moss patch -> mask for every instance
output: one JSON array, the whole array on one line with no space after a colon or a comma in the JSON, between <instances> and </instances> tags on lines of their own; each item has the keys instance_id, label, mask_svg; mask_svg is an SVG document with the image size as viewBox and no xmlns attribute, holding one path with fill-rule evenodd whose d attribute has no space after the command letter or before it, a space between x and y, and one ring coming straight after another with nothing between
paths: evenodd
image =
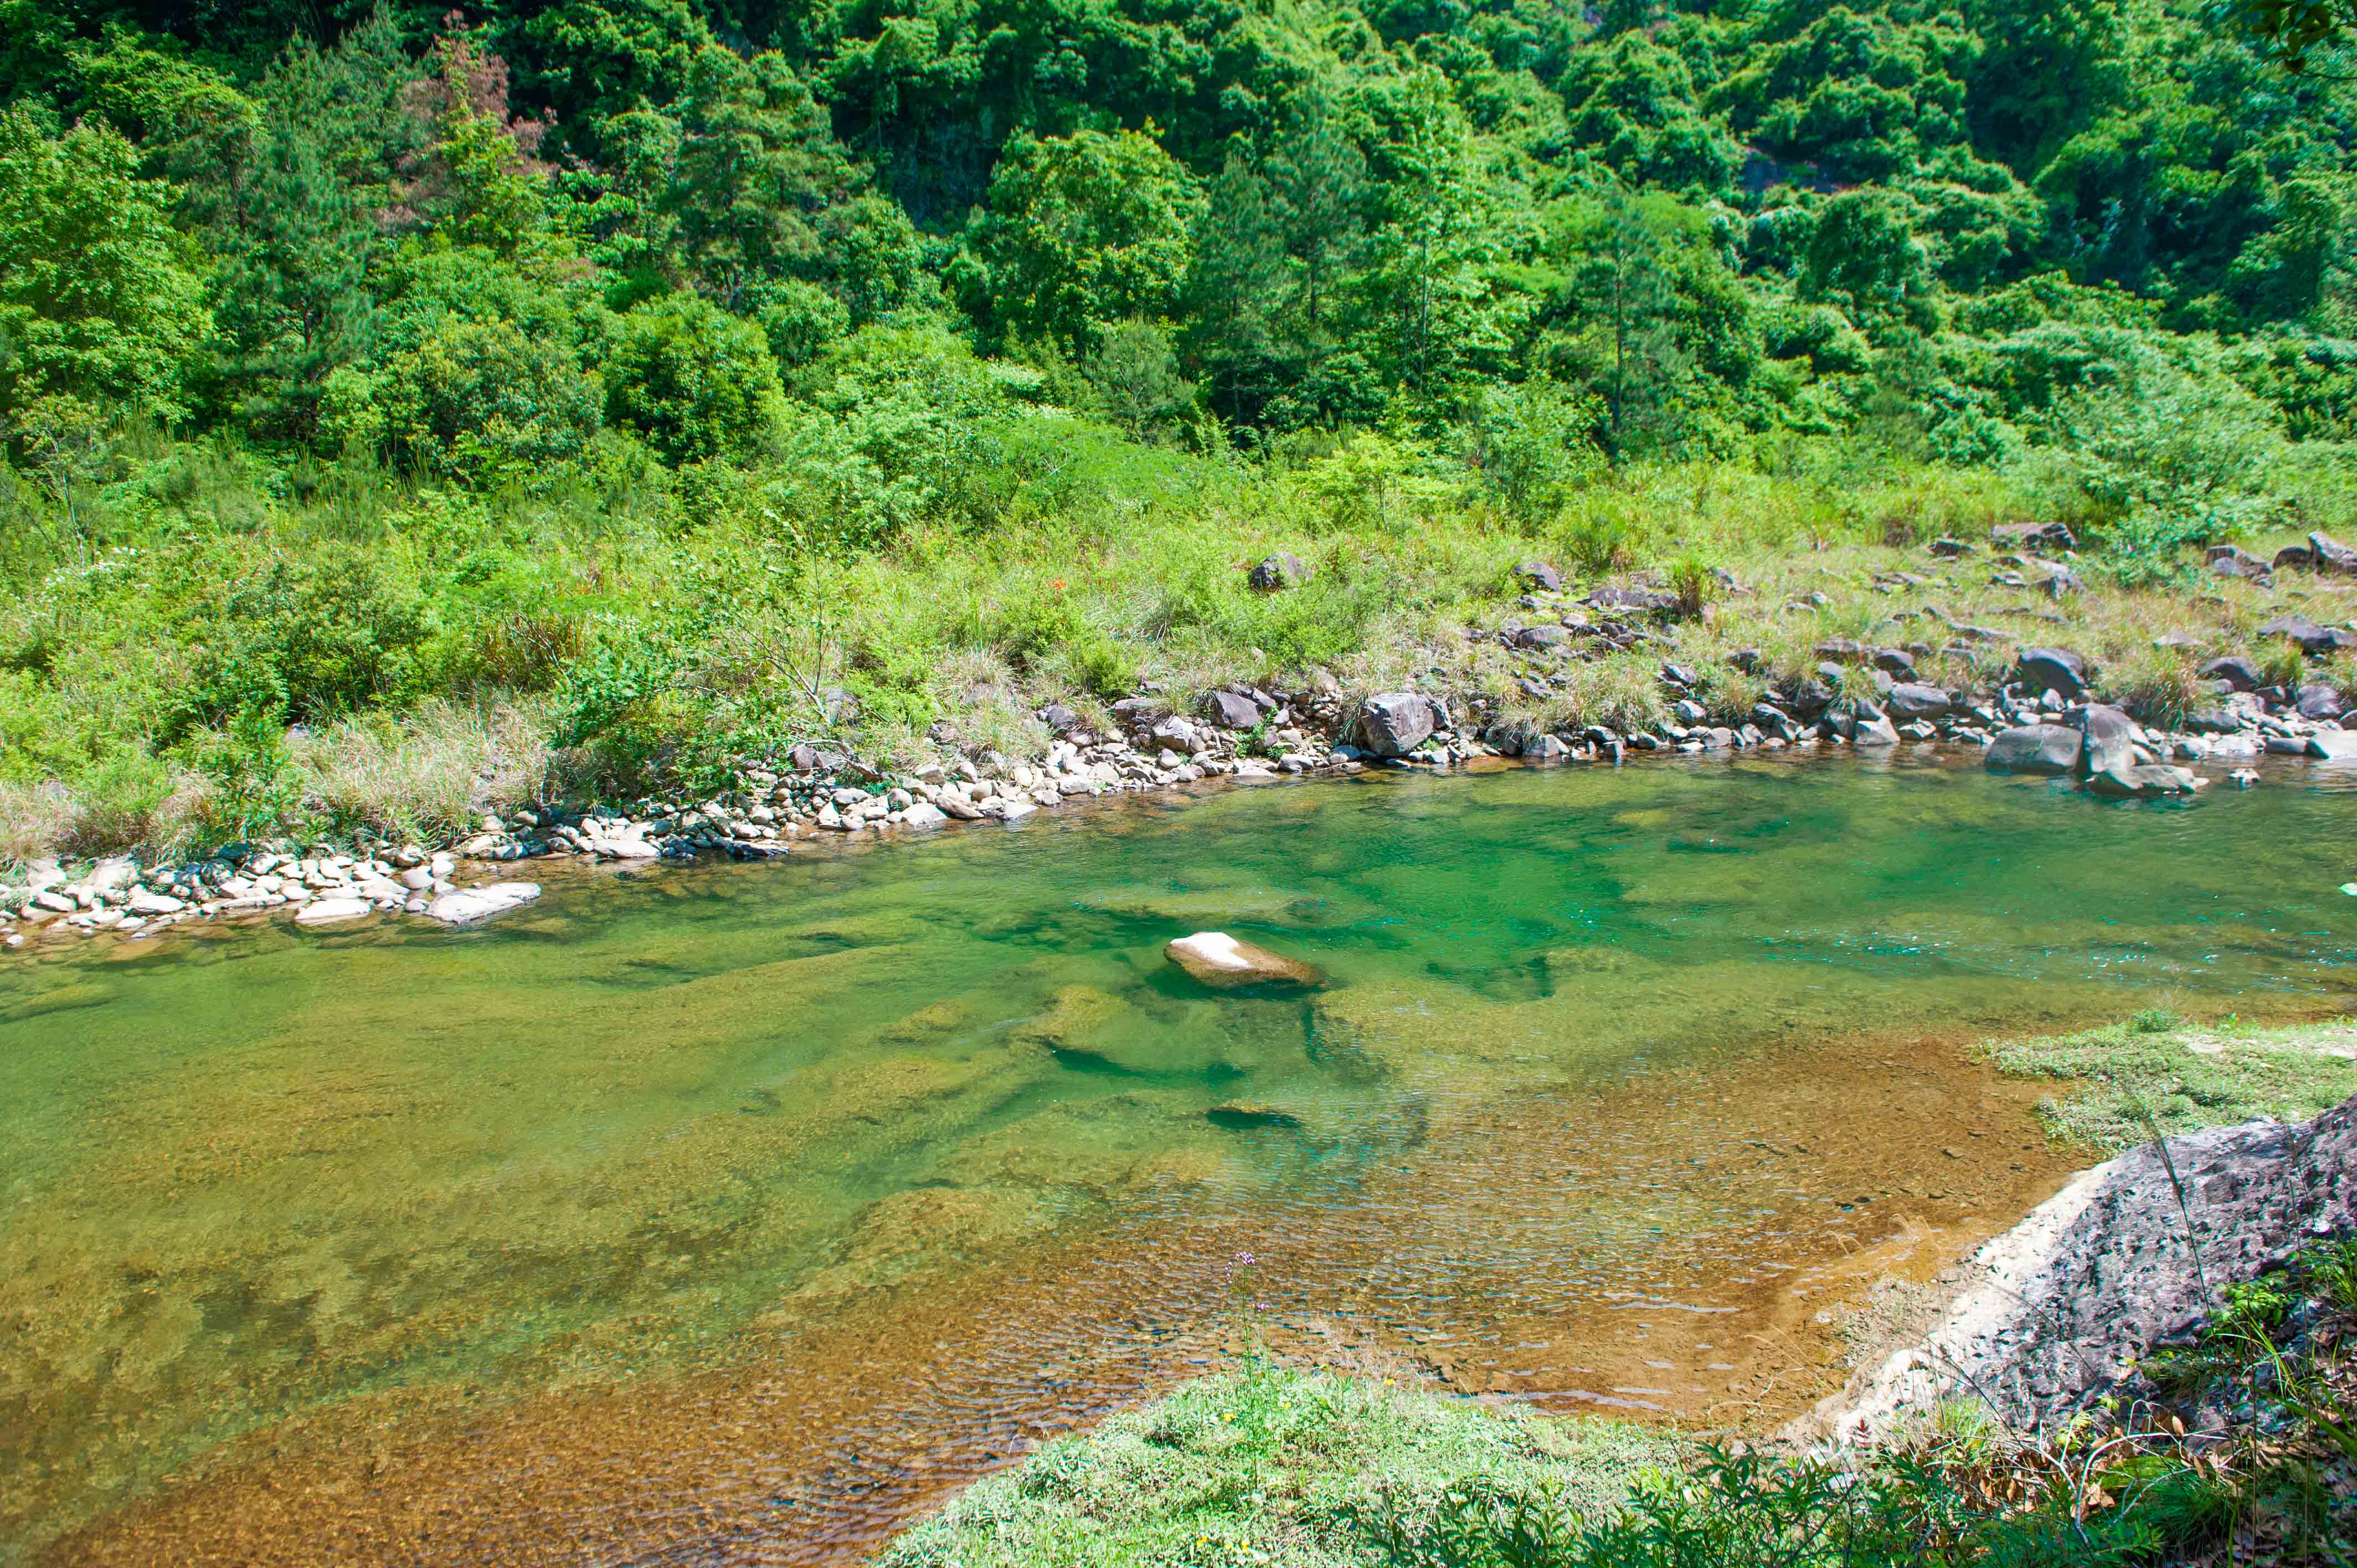
<instances>
[{"instance_id":1,"label":"moss patch","mask_svg":"<svg viewBox=\"0 0 2357 1568\"><path fill-rule=\"evenodd\" d=\"M2357 1028L2331 1024L2263 1028L2236 1023L2194 1026L2162 1010L2091 1031L1989 1046L1984 1054L2004 1071L2062 1080L2072 1087L2040 1103L2040 1117L2057 1137L2112 1153L2166 1135L2266 1117L2287 1121L2309 1119L2357 1092Z\"/></svg>"}]
</instances>

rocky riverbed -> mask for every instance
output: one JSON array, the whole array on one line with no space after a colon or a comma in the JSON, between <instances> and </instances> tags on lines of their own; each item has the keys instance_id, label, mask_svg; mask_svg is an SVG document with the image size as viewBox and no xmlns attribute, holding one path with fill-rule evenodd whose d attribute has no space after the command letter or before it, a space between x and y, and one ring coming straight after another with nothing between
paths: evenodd
<instances>
[{"instance_id":1,"label":"rocky riverbed","mask_svg":"<svg viewBox=\"0 0 2357 1568\"><path fill-rule=\"evenodd\" d=\"M2013 1230L1986 1244L1962 1273L1958 1293L1926 1337L1890 1354L1817 1413L1809 1427L1847 1440L1875 1437L1953 1399L1979 1399L2014 1427L2049 1432L2097 1403L2139 1393L2139 1364L2158 1350L2190 1345L2232 1284L2255 1278L2318 1241L2357 1232L2357 1098L2302 1124L2258 1121L2205 1130L2141 1146L2078 1175Z\"/></svg>"},{"instance_id":2,"label":"rocky riverbed","mask_svg":"<svg viewBox=\"0 0 2357 1568\"><path fill-rule=\"evenodd\" d=\"M147 937L186 921L277 914L310 926L394 916L469 924L532 900L537 885L499 877L495 866L557 855L600 862L782 857L812 836L919 832L959 822L1007 822L1078 800L1227 779L1273 779L1378 767L1447 768L1491 756L1544 763L1620 763L1646 754L1705 754L1793 747L1885 752L1907 746L1975 749L1994 770L2077 778L2097 797L2148 799L2191 793L2220 779L2255 783L2249 762L2269 755L2331 761L2357 758L2357 729L2343 728L2340 688L2322 679L2270 682L2265 650L2222 652L2201 664L2201 704L2162 722L2093 700L2100 674L2072 647L2020 644L2007 632L1960 622L1929 603L1892 622L1936 628L1941 640L1883 645L1832 637L1815 645L1813 667L1738 715L1709 711L1703 671L1671 658L1658 670L1669 718L1631 730L1571 719L1545 730L1509 716L1498 698L1435 677L1413 689L1353 693L1323 670L1282 693L1238 682L1212 689L1184 709L1149 682L1092 721L1058 703L1036 710L1052 742L1039 759L960 746L953 725L935 725L932 759L903 770L871 766L847 750L814 743L742 767L731 789L699 799L661 797L584 809L541 801L482 818L477 832L448 844L225 845L202 857L145 862L126 855L80 865L37 860L0 890L0 945L17 949L40 937ZM1524 697L1545 697L1576 662L1665 639L1660 628L1687 609L1677 596L1637 579L1572 596L1552 564L1525 562L1518 618L1460 634L1509 651ZM2078 589L2067 532L2051 526L1999 531L1992 570L2060 602ZM2357 568L2357 553L2321 534L2269 562L2213 551L2212 571L2247 578L2292 570L2340 575ZM2288 616L2259 629L2314 662L2357 644L2357 632ZM1971 681L1937 683L1921 671L1934 661L1977 671ZM1761 666L1758 650L1733 647L1721 656L1738 671ZM1942 539L1931 552L1948 563L1975 547ZM1894 594L1929 584L1902 572ZM1265 591L1286 592L1288 578L1273 572Z\"/></svg>"}]
</instances>

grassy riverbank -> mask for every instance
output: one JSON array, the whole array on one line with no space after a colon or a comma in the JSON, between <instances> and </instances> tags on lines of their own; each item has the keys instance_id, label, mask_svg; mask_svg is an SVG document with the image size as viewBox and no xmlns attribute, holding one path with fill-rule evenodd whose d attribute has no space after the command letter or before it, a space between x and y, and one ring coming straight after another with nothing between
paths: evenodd
<instances>
[{"instance_id":1,"label":"grassy riverbank","mask_svg":"<svg viewBox=\"0 0 2357 1568\"><path fill-rule=\"evenodd\" d=\"M1828 442L1775 466L1713 461L1629 468L1593 478L1544 525L1519 525L1485 496L1481 476L1428 446L1362 435L1315 458L1250 463L1137 446L1082 419L1041 412L1006 426L1003 499L1022 529L915 528L887 549L844 556L787 549L749 487L697 490L658 470L568 477L483 497L348 467L315 471L302 485L232 452L158 444L81 512L85 533L0 612L0 861L145 846L185 850L244 837L451 839L490 808L721 785L732 756L770 756L812 738L901 766L952 749L1036 757L1052 740L1035 713L1050 701L1102 720L1107 702L1149 684L1182 708L1223 682L1295 692L1318 668L1358 692L1420 685L1541 728L1658 723L1679 694L1657 678L1665 660L1694 664L1714 721L1739 723L1761 696L1808 676L1826 639L1920 645L1922 680L1985 690L2018 644L2062 643L2092 660L2097 693L2165 725L2211 697L2199 661L2241 652L2282 683L2339 679L2257 628L2284 613L2337 623L2352 611L2342 580L2288 570L2270 585L2212 577L2185 562L2133 583L2094 557L2079 592L2038 594L2048 567L1933 559L1923 546L1943 534L1985 542L1990 526L2055 498L2002 474L1905 464ZM1519 619L1518 563L1552 562L1573 590L1605 581L1696 582L1705 613L1661 623L1637 646L1550 660L1465 634ZM2314 446L2295 479L2300 525L2357 526L2357 483ZM1279 550L1299 556L1313 575L1276 594L1252 591L1243 569ZM1928 610L1995 633L1975 661ZM2264 552L2301 537L2287 522L2252 540ZM2164 630L2189 633L2190 647L2156 647Z\"/></svg>"},{"instance_id":2,"label":"grassy riverbank","mask_svg":"<svg viewBox=\"0 0 2357 1568\"><path fill-rule=\"evenodd\" d=\"M1827 1460L1718 1449L1603 1421L1535 1420L1507 1410L1322 1374L1266 1369L1204 1380L1038 1453L1016 1469L982 1481L884 1552L877 1568L1172 1568L1250 1563L1274 1568L1891 1568L2006 1563L2023 1568L2101 1568L2155 1561L2208 1561L2233 1546L2276 1563L2324 1563L2348 1512L2330 1492L2348 1476L2332 1445L2350 1437L2350 1380L2341 1365L2300 1353L2294 1371L2260 1391L2263 1410L2287 1418L2262 1441L2254 1429L2193 1454L2163 1431L2100 1445L2091 1432L2040 1447L2017 1442L1963 1410L1900 1447ZM2250 1292L2186 1364L2187 1380L2264 1381L2270 1332L2288 1325L2295 1301L2342 1326L2357 1322L2347 1255L2335 1251Z\"/></svg>"}]
</instances>

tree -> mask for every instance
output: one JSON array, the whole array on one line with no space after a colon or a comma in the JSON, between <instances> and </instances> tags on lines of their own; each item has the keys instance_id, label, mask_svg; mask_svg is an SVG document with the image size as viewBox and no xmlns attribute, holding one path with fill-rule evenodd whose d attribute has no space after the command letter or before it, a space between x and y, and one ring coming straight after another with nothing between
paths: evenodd
<instances>
[{"instance_id":1,"label":"tree","mask_svg":"<svg viewBox=\"0 0 2357 1568\"><path fill-rule=\"evenodd\" d=\"M62 399L88 407L120 405L167 422L185 414L183 371L210 327L200 283L167 219L174 193L160 182L139 177L132 145L102 123L84 123L60 136L49 134L27 110L0 110L0 338L8 347L0 363L0 405L15 415L45 400ZM77 418L53 407L50 424L70 427Z\"/></svg>"},{"instance_id":2,"label":"tree","mask_svg":"<svg viewBox=\"0 0 2357 1568\"><path fill-rule=\"evenodd\" d=\"M1290 124L1273 147L1268 161L1269 210L1280 228L1286 250L1301 263L1303 332L1312 358L1322 352L1326 311L1337 272L1354 263L1363 244L1369 188L1368 162L1356 142L1334 123L1330 103L1322 93L1309 91L1294 99Z\"/></svg>"},{"instance_id":3,"label":"tree","mask_svg":"<svg viewBox=\"0 0 2357 1568\"><path fill-rule=\"evenodd\" d=\"M1484 166L1477 139L1440 71L1426 67L1412 74L1388 105L1392 122L1386 139L1385 223L1375 236L1372 289L1381 306L1384 347L1399 383L1418 393L1437 393L1467 369L1501 364L1513 348L1526 303L1508 299L1493 275L1528 239L1529 219L1514 199L1522 194Z\"/></svg>"},{"instance_id":4,"label":"tree","mask_svg":"<svg viewBox=\"0 0 2357 1568\"><path fill-rule=\"evenodd\" d=\"M988 270L990 297L975 304L1004 333L1050 338L1070 351L1087 353L1105 328L1120 319L1168 316L1176 306L1191 262L1193 221L1203 199L1190 176L1146 134L1082 131L1066 137L1039 139L1022 133L1012 140L994 178L978 248Z\"/></svg>"},{"instance_id":5,"label":"tree","mask_svg":"<svg viewBox=\"0 0 2357 1568\"><path fill-rule=\"evenodd\" d=\"M1232 152L1220 175L1211 184L1196 231L1187 297L1193 356L1209 372L1213 407L1231 420L1251 420L1256 413L1278 371L1279 318L1286 302L1291 263L1271 201L1269 182L1250 167L1241 152Z\"/></svg>"},{"instance_id":6,"label":"tree","mask_svg":"<svg viewBox=\"0 0 2357 1568\"><path fill-rule=\"evenodd\" d=\"M1863 328L1887 324L1930 331L1938 325L1932 301L1936 285L1929 253L1917 232L1921 211L1910 198L1886 188L1866 187L1834 197L1822 207L1797 285L1800 298L1841 306Z\"/></svg>"},{"instance_id":7,"label":"tree","mask_svg":"<svg viewBox=\"0 0 2357 1568\"><path fill-rule=\"evenodd\" d=\"M2357 0L2243 0L2234 12L2236 21L2259 43L2263 50L2295 75L2306 71L2320 54L2347 45L2357 37Z\"/></svg>"},{"instance_id":8,"label":"tree","mask_svg":"<svg viewBox=\"0 0 2357 1568\"><path fill-rule=\"evenodd\" d=\"M510 114L508 67L468 31L452 30L435 41L430 72L411 83L404 95L406 107L427 145L409 159L387 218L396 225L425 228L446 244L478 247L507 259L552 264L570 243L551 223L549 166L536 156L550 123Z\"/></svg>"},{"instance_id":9,"label":"tree","mask_svg":"<svg viewBox=\"0 0 2357 1568\"><path fill-rule=\"evenodd\" d=\"M769 52L747 60L716 43L698 48L689 69L687 88L676 107L680 132L664 207L673 220L680 263L698 286L728 309L738 309L759 284L814 268L824 251L820 217L849 194L853 173L806 85L780 55Z\"/></svg>"},{"instance_id":10,"label":"tree","mask_svg":"<svg viewBox=\"0 0 2357 1568\"><path fill-rule=\"evenodd\" d=\"M1140 437L1157 438L1188 423L1197 413L1194 386L1183 378L1167 330L1157 323L1132 321L1112 325L1103 335L1100 346L1083 364L1082 370L1105 415Z\"/></svg>"},{"instance_id":11,"label":"tree","mask_svg":"<svg viewBox=\"0 0 2357 1568\"><path fill-rule=\"evenodd\" d=\"M1603 404L1602 441L1615 457L1663 444L1684 423L1683 393L1695 360L1681 340L1678 319L1685 305L1679 285L1679 251L1697 242L1695 211L1663 196L1639 196L1617 188L1599 199L1573 203L1555 215L1555 247L1570 278L1568 318L1582 329L1581 352L1554 355L1556 370L1593 386Z\"/></svg>"}]
</instances>

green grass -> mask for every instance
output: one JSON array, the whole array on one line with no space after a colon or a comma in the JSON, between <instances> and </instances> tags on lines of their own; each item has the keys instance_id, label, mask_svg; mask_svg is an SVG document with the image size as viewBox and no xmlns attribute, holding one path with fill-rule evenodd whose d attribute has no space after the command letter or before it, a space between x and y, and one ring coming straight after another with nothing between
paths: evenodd
<instances>
[{"instance_id":1,"label":"green grass","mask_svg":"<svg viewBox=\"0 0 2357 1568\"><path fill-rule=\"evenodd\" d=\"M2067 1090L2042 1101L2039 1115L2056 1137L2110 1154L2166 1135L2264 1117L2294 1122L2311 1117L2357 1093L2357 1061L2330 1052L2357 1049L2357 1026L2327 1024L2263 1029L2232 1021L2198 1027L2157 1009L2128 1021L2078 1034L1988 1046L1984 1054L2003 1070L2067 1083Z\"/></svg>"},{"instance_id":2,"label":"green grass","mask_svg":"<svg viewBox=\"0 0 2357 1568\"><path fill-rule=\"evenodd\" d=\"M1668 1434L1598 1421L1552 1421L1336 1374L1264 1368L1192 1381L1151 1405L1114 1415L1091 1434L1056 1440L1013 1470L980 1481L932 1520L900 1537L879 1560L881 1568L1170 1568L1270 1563L1291 1568L1352 1568L1394 1561L1385 1541L1431 1524L1469 1482L1510 1497L1555 1496L1584 1513L1615 1508L1643 1476L1677 1464L1681 1445Z\"/></svg>"},{"instance_id":3,"label":"green grass","mask_svg":"<svg viewBox=\"0 0 2357 1568\"><path fill-rule=\"evenodd\" d=\"M1262 1369L1188 1383L1156 1403L1112 1417L1092 1434L1057 1440L1012 1470L983 1480L888 1547L877 1568L1950 1568L2001 1563L2018 1568L2126 1568L2169 1548L2215 1541L2235 1502L2226 1484L2180 1462L2130 1476L2083 1439L2034 1451L1983 1426L1953 1424L1910 1448L1829 1461L1716 1448L1680 1436L1592 1420L1551 1420L1332 1374Z\"/></svg>"}]
</instances>

